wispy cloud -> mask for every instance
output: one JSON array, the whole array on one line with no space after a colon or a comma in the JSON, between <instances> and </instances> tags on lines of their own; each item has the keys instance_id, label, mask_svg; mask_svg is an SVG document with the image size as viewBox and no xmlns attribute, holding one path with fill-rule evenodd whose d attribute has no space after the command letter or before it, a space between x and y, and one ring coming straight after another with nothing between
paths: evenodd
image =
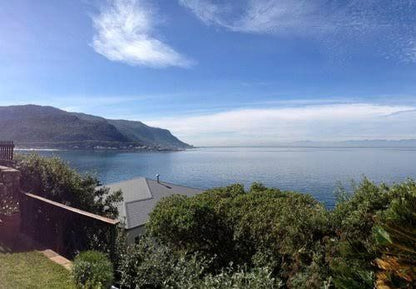
<instances>
[{"instance_id":1,"label":"wispy cloud","mask_svg":"<svg viewBox=\"0 0 416 289\"><path fill-rule=\"evenodd\" d=\"M146 122L152 125L168 128L179 137L191 143L198 145L271 145L289 141L311 140L322 141L363 139L391 139L414 138L416 134L416 129L414 125L416 118L415 107L409 106L396 106L355 103L348 104L309 105L302 107L291 107L264 109L254 109L234 110L197 116L168 118Z\"/></svg>"},{"instance_id":2,"label":"wispy cloud","mask_svg":"<svg viewBox=\"0 0 416 289\"><path fill-rule=\"evenodd\" d=\"M273 33L280 32L287 29L300 29L307 20L311 26L327 26L324 22L318 23L313 15L319 7L317 1L297 1L283 0L279 1L267 0L246 0L235 2L222 2L220 5L218 1L206 0L179 0L180 4L188 8L206 24L213 24L222 26L234 31L261 33Z\"/></svg>"},{"instance_id":3,"label":"wispy cloud","mask_svg":"<svg viewBox=\"0 0 416 289\"><path fill-rule=\"evenodd\" d=\"M132 65L138 65L159 68L172 66L183 67L190 67L194 62L176 51L167 44L157 38L155 31L155 27L159 17L152 6L142 0L108 0L101 8L100 13L92 17L95 30L92 45L96 52L113 61L123 62Z\"/></svg>"},{"instance_id":4,"label":"wispy cloud","mask_svg":"<svg viewBox=\"0 0 416 289\"><path fill-rule=\"evenodd\" d=\"M313 38L323 43L328 47L341 52L351 45L370 43L380 46L380 51L374 51L386 58L395 57L405 61L416 62L416 24L414 17L416 10L416 0L400 0L396 1L386 0L336 0L332 1L320 0L253 0L229 1L199 0L178 0L181 5L187 8L206 24L220 26L232 31L261 34L285 34Z\"/></svg>"}]
</instances>

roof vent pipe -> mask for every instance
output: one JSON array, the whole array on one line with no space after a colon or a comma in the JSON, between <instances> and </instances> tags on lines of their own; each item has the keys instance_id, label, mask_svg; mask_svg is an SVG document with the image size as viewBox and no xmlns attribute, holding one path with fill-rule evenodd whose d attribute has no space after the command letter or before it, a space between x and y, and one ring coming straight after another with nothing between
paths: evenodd
<instances>
[{"instance_id":1,"label":"roof vent pipe","mask_svg":"<svg viewBox=\"0 0 416 289\"><path fill-rule=\"evenodd\" d=\"M157 181L157 183L160 183L160 175L158 174L156 175Z\"/></svg>"}]
</instances>

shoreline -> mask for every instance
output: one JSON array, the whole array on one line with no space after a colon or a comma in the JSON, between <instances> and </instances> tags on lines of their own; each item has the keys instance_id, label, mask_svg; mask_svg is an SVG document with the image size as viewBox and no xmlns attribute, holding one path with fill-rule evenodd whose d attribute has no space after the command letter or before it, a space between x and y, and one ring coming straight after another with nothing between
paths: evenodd
<instances>
[{"instance_id":1,"label":"shoreline","mask_svg":"<svg viewBox=\"0 0 416 289\"><path fill-rule=\"evenodd\" d=\"M398 145L394 146L387 146L379 145L369 146L371 145L365 146L366 145L358 146L346 145L342 146L330 145L317 146L297 145L278 145L276 146L195 146L188 148L175 149L159 148L122 148L110 147L88 148L48 148L26 147L15 147L15 152L61 152L65 151L104 152L177 152L188 151L198 149L284 149L282 148L291 149L406 149L415 150L416 146L402 146Z\"/></svg>"},{"instance_id":2,"label":"shoreline","mask_svg":"<svg viewBox=\"0 0 416 289\"><path fill-rule=\"evenodd\" d=\"M69 151L92 152L176 152L185 151L190 149L194 149L195 148L175 149L132 149L110 148L34 148L16 147L14 152L62 152Z\"/></svg>"}]
</instances>

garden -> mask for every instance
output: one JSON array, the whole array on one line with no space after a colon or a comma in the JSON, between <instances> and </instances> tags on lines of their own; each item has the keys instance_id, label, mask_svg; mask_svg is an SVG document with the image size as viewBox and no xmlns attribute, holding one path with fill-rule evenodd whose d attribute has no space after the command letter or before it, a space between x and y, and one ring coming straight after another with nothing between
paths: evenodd
<instances>
[{"instance_id":1,"label":"garden","mask_svg":"<svg viewBox=\"0 0 416 289\"><path fill-rule=\"evenodd\" d=\"M112 285L122 288L175 288L179 289L238 288L358 288L416 288L416 182L411 180L391 185L374 183L365 178L354 186L351 192L339 188L337 206L330 210L309 195L266 187L256 182L248 190L238 184L212 189L194 197L177 195L161 200L152 213L144 235L134 244L128 244L121 229L118 234L113 255L106 250L107 246L91 246L92 251L80 252L75 259L72 274L73 283L80 288L108 288ZM58 160L29 156L19 162L19 168L30 182L23 184L28 189L35 185L37 191L46 194L53 192L52 197L63 202L70 201L81 209L88 209L101 214L115 216L114 204L121 199L119 195L109 195L92 189L96 182L94 178L80 175Z\"/></svg>"}]
</instances>

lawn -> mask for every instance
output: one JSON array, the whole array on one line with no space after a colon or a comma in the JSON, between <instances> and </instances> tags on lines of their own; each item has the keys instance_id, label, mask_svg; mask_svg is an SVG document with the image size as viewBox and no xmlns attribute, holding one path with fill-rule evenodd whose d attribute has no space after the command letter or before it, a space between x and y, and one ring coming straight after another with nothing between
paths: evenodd
<instances>
[{"instance_id":1,"label":"lawn","mask_svg":"<svg viewBox=\"0 0 416 289\"><path fill-rule=\"evenodd\" d=\"M16 253L12 252L0 244L0 289L7 289L14 288L18 289L23 288L54 288L65 289L69 288L74 289L69 271L59 265L54 263L39 252L35 251Z\"/></svg>"}]
</instances>

